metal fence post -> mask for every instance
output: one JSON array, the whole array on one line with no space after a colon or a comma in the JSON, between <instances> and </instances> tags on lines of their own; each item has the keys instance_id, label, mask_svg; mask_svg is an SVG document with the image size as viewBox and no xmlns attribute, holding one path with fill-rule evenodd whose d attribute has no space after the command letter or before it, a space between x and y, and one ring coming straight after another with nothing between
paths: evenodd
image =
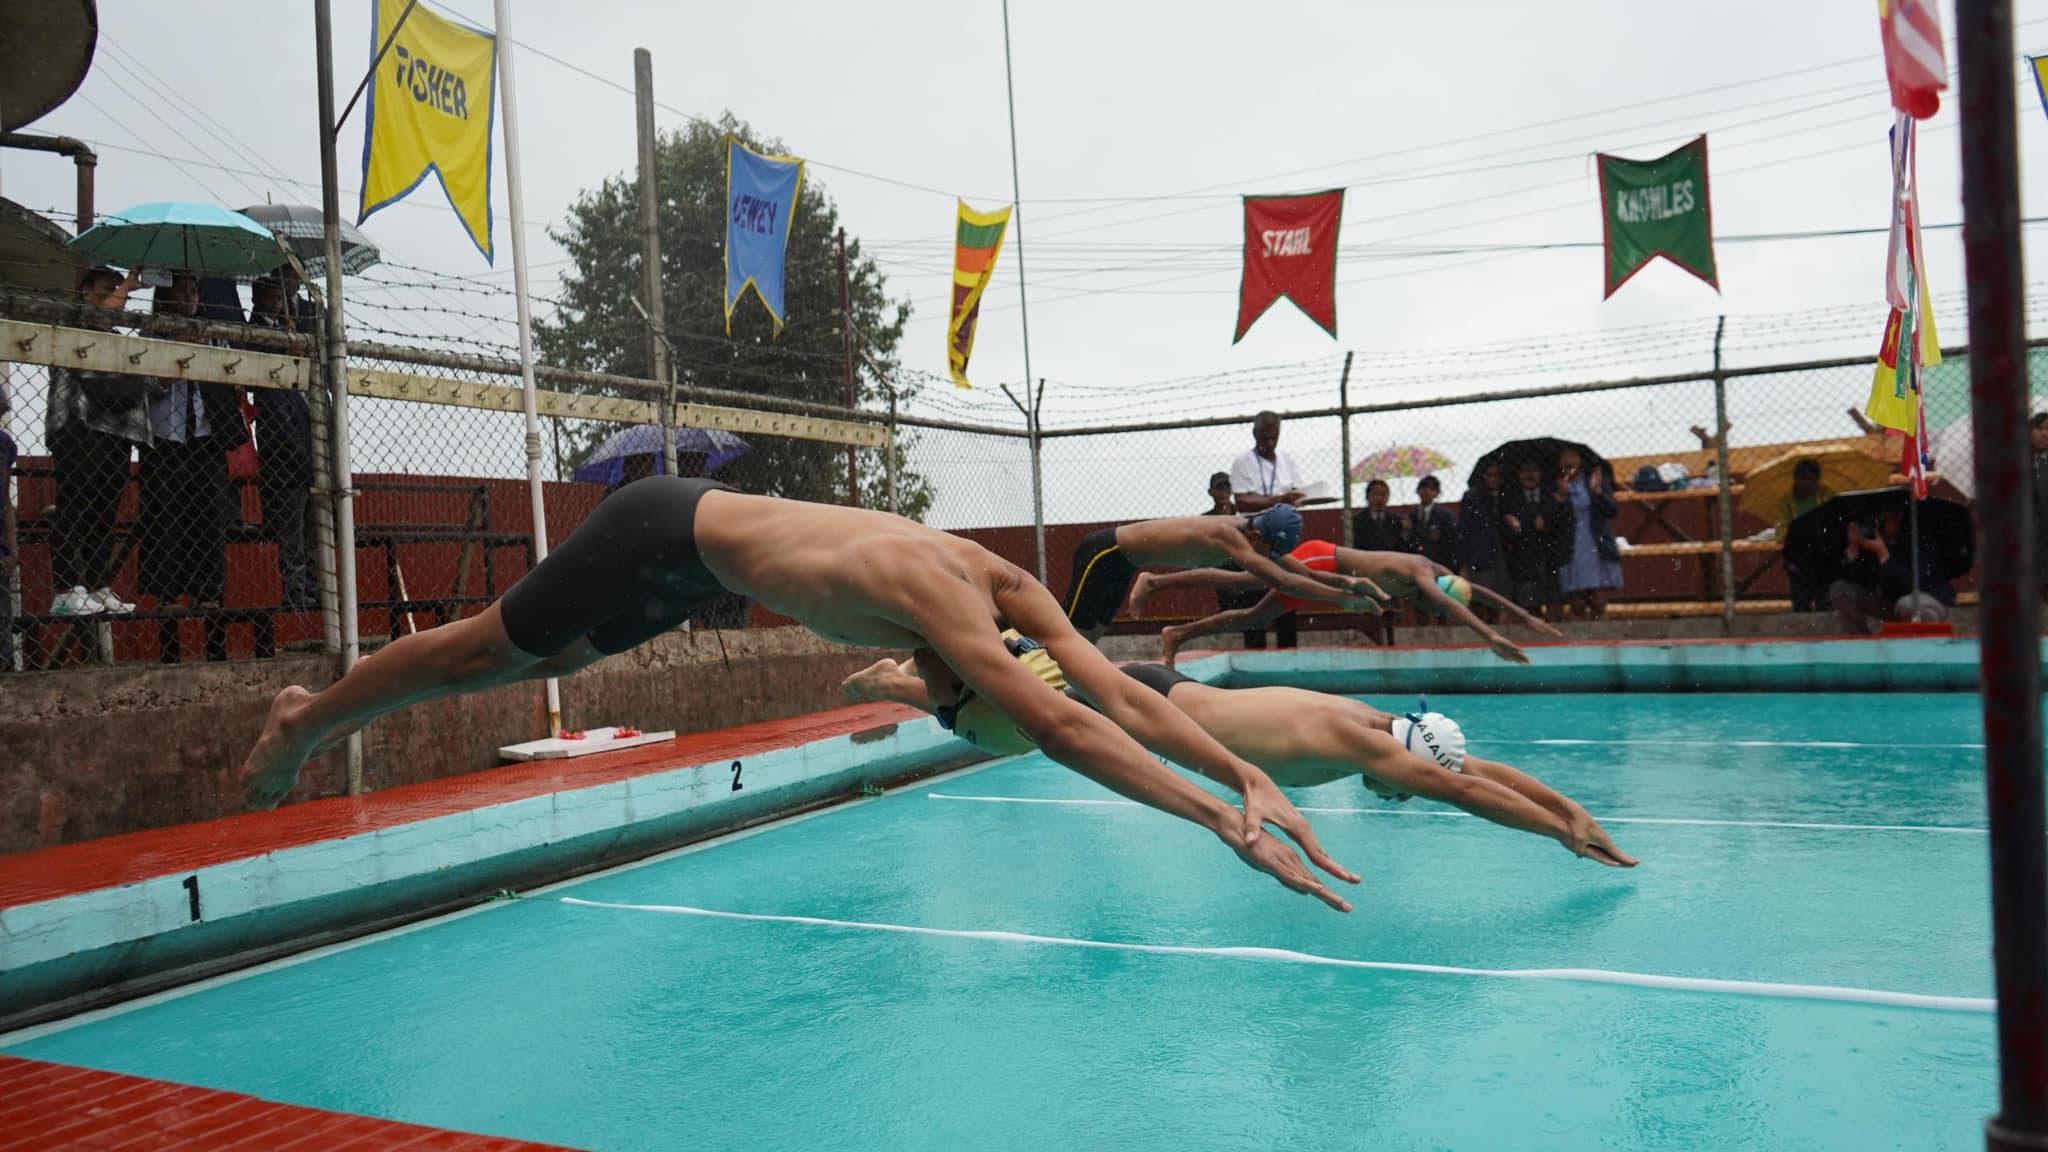
<instances>
[{"instance_id":1,"label":"metal fence post","mask_svg":"<svg viewBox=\"0 0 2048 1152\"><path fill-rule=\"evenodd\" d=\"M657 129L655 121L651 53L645 48L635 48L634 57L638 179L638 202L645 315L649 329L648 353L652 379L671 384L660 417L663 444L661 457L665 475L676 475L678 467L674 427L673 367L668 354L665 320L656 166L657 152ZM556 423L557 479L562 479L559 446L559 418Z\"/></svg>"},{"instance_id":2,"label":"metal fence post","mask_svg":"<svg viewBox=\"0 0 2048 1152\"><path fill-rule=\"evenodd\" d=\"M342 649L336 568L336 527L333 501L336 494L331 425L332 418L331 389L327 372L328 361L324 333L316 330L307 382L313 455L314 484L312 505L319 603L322 625L322 652L337 657Z\"/></svg>"},{"instance_id":3,"label":"metal fence post","mask_svg":"<svg viewBox=\"0 0 2048 1152\"><path fill-rule=\"evenodd\" d=\"M1353 361L1353 353L1347 350L1339 380L1340 460L1340 473L1339 482L1342 495L1341 540L1344 547L1354 547L1353 530L1353 501L1350 475L1352 448L1349 421L1351 416L1348 392L1348 381Z\"/></svg>"},{"instance_id":4,"label":"metal fence post","mask_svg":"<svg viewBox=\"0 0 2048 1152\"><path fill-rule=\"evenodd\" d=\"M338 130L334 112L330 0L315 0L318 101L322 137L321 160L327 291L324 309L328 385L333 409L331 434L336 528L335 569L341 650L340 671L344 676L354 665L360 653L360 629L357 606L348 393L339 218L338 164L335 147ZM346 741L346 790L349 795L360 795L363 789L362 737L360 731L349 734Z\"/></svg>"},{"instance_id":5,"label":"metal fence post","mask_svg":"<svg viewBox=\"0 0 2048 1152\"><path fill-rule=\"evenodd\" d=\"M900 515L897 492L897 398L893 385L886 385L888 393L888 417L885 429L884 462L885 494L888 512Z\"/></svg>"},{"instance_id":6,"label":"metal fence post","mask_svg":"<svg viewBox=\"0 0 2048 1152\"><path fill-rule=\"evenodd\" d=\"M1030 441L1035 553L1038 580L1043 585L1047 578L1046 530L1042 480L1042 438L1041 434L1042 400L1045 381L1040 378L1028 414Z\"/></svg>"},{"instance_id":7,"label":"metal fence post","mask_svg":"<svg viewBox=\"0 0 2048 1152\"><path fill-rule=\"evenodd\" d=\"M2029 485L2031 462L2016 119L2012 80L2013 31L2010 0L1960 0L1956 6L1970 376L1975 457L1980 646L1999 1065L1999 1112L1985 1124L1986 1147L1994 1152L2048 1147L2048 905L2048 828L2044 828L2037 533Z\"/></svg>"},{"instance_id":8,"label":"metal fence post","mask_svg":"<svg viewBox=\"0 0 2048 1152\"><path fill-rule=\"evenodd\" d=\"M1724 634L1732 633L1736 610L1736 588L1734 575L1733 510L1728 444L1729 424L1727 412L1727 378L1723 370L1722 349L1726 315L1717 318L1713 349L1713 380L1716 412L1717 496L1720 547L1720 571L1723 603L1722 610Z\"/></svg>"}]
</instances>

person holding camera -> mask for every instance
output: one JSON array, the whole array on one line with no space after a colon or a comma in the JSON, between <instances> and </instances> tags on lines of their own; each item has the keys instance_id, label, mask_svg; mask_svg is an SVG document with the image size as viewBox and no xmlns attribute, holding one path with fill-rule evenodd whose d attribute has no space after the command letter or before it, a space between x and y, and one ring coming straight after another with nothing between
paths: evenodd
<instances>
[{"instance_id":1,"label":"person holding camera","mask_svg":"<svg viewBox=\"0 0 2048 1152\"><path fill-rule=\"evenodd\" d=\"M1905 512L1891 507L1880 512L1875 522L1858 522L1847 525L1844 564L1829 589L1829 597L1846 631L1860 636L1874 632L1873 624L1889 619L1905 622L1938 622L1946 619L1957 597L1952 585L1933 566L1933 549L1922 548L1920 580L1917 592L1909 556L1912 547L1904 535Z\"/></svg>"}]
</instances>

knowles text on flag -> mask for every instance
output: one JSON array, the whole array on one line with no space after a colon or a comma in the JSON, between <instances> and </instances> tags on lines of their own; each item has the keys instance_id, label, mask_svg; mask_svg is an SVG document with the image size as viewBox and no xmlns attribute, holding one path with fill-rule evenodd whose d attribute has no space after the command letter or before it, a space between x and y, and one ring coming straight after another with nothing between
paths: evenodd
<instances>
[{"instance_id":1,"label":"knowles text on flag","mask_svg":"<svg viewBox=\"0 0 2048 1152\"><path fill-rule=\"evenodd\" d=\"M366 97L362 185L357 223L410 193L431 173L437 176L449 201L474 244L490 262L493 256L491 217L491 151L495 103L495 37L449 20L415 4L407 16L405 0L374 0L371 54L390 39L390 48L370 78Z\"/></svg>"},{"instance_id":2,"label":"knowles text on flag","mask_svg":"<svg viewBox=\"0 0 2048 1152\"><path fill-rule=\"evenodd\" d=\"M1244 252L1238 317L1233 343L1240 341L1253 323L1281 298L1291 299L1310 319L1336 337L1335 276L1343 194L1342 189L1317 194L1244 198Z\"/></svg>"},{"instance_id":3,"label":"knowles text on flag","mask_svg":"<svg viewBox=\"0 0 2048 1152\"><path fill-rule=\"evenodd\" d=\"M724 251L726 276L724 305L727 330L730 334L732 315L746 289L751 286L768 311L778 335L785 322L784 296L785 262L788 237L802 183L804 162L798 158L769 156L752 151L732 137L727 137L728 193Z\"/></svg>"},{"instance_id":4,"label":"knowles text on flag","mask_svg":"<svg viewBox=\"0 0 2048 1152\"><path fill-rule=\"evenodd\" d=\"M1605 297L1610 297L1623 283L1660 255L1719 290L1712 241L1706 135L1701 137L1661 157L1641 162L1604 154L1597 156L1603 212L1603 244L1605 255Z\"/></svg>"},{"instance_id":5,"label":"knowles text on flag","mask_svg":"<svg viewBox=\"0 0 2048 1152\"><path fill-rule=\"evenodd\" d=\"M954 383L961 388L971 387L965 372L972 350L982 296L990 281L1012 212L1008 207L992 213L978 213L959 202L956 229L956 245L947 333L947 350L949 370Z\"/></svg>"}]
</instances>

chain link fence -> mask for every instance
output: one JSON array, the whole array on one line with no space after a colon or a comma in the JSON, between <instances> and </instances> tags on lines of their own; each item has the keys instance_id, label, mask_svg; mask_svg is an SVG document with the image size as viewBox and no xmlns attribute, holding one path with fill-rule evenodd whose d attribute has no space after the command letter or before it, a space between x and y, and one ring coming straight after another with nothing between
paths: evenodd
<instances>
[{"instance_id":1,"label":"chain link fence","mask_svg":"<svg viewBox=\"0 0 2048 1152\"><path fill-rule=\"evenodd\" d=\"M294 649L338 651L337 487L327 473L329 404L311 305L260 298L246 285L190 282L154 290L149 312L102 313L26 293L0 297L2 428L13 442L5 668L260 657ZM1867 357L1744 366L1602 382L1554 378L1598 357L1557 355L1548 378L1386 360L1371 366L1340 357L1264 371L1260 394L1284 416L1281 444L1309 486L1308 535L1367 547L1421 550L1473 576L1506 551L1461 522L1469 508L1552 502L1541 605L1558 612L1594 579L1604 611L1626 616L1714 615L1826 607L1788 575L1782 534L1816 494L1792 475L1807 456L1824 466L1817 488L1832 494L1892 484L1902 446L1857 416L1873 372ZM1063 591L1074 545L1101 525L1217 510L1209 482L1252 446L1248 390L1230 375L1117 390L1019 389L957 394L926 380L869 387L887 400L861 411L676 385L675 468L767 494L887 509L972 538ZM371 644L481 610L537 561L522 395L516 362L457 349L357 343L347 361L357 632ZM558 544L616 486L667 469L659 421L672 392L650 381L542 366L538 451L548 538ZM1965 357L1955 352L1924 375L1934 495L1967 505L1971 464ZM1547 437L1575 447L1595 483L1559 486L1555 444L1525 473L1507 444ZM738 599L709 609L700 622L728 628L786 625ZM1424 474L1437 477L1439 504L1417 520ZM2035 393L2048 392L2048 349L2029 362ZM1055 406L1073 414L1040 427Z\"/></svg>"}]
</instances>

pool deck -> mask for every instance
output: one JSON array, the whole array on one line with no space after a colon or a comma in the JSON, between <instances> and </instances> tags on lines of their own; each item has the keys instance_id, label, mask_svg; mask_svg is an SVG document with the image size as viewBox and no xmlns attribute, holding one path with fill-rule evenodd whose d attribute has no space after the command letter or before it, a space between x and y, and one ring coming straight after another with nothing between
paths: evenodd
<instances>
[{"instance_id":1,"label":"pool deck","mask_svg":"<svg viewBox=\"0 0 2048 1152\"><path fill-rule=\"evenodd\" d=\"M37 1152L59 1149L159 1152L200 1148L222 1152L308 1152L343 1148L357 1152L544 1152L560 1147L460 1132L267 1101L257 1097L72 1066L0 1055L0 1152Z\"/></svg>"},{"instance_id":2,"label":"pool deck","mask_svg":"<svg viewBox=\"0 0 2048 1152\"><path fill-rule=\"evenodd\" d=\"M520 764L391 790L0 857L0 1029L24 1026L471 904L502 888L518 888L604 867L983 758L919 712L893 705L862 705L573 760ZM1531 667L1510 666L1477 645L1396 649L1335 648L1187 654L1180 667L1193 677L1230 686L1284 683L1336 692L1521 691L1966 691L1975 687L1978 651L1971 640L1874 638L1827 641L1659 641L1531 645ZM520 1148L534 1145L329 1113L113 1074L0 1057L0 1152L64 1148L121 1148L232 1147L231 1130L251 1148Z\"/></svg>"}]
</instances>

